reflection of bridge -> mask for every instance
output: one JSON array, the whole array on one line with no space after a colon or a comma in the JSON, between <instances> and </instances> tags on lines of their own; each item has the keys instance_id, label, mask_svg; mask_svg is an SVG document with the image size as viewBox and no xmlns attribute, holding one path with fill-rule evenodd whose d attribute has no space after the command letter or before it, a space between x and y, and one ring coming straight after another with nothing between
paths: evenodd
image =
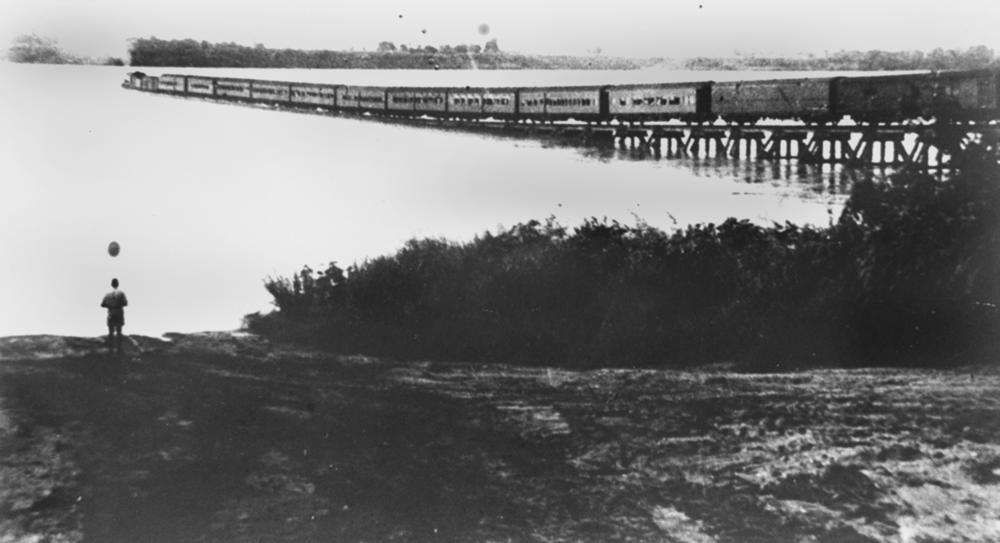
<instances>
[{"instance_id":1,"label":"reflection of bridge","mask_svg":"<svg viewBox=\"0 0 1000 543\"><path fill-rule=\"evenodd\" d=\"M616 128L612 136L618 143L655 148L670 155L721 156L736 158L794 158L805 162L822 163L829 162L864 163L882 165L918 164L931 167L948 165L953 155L971 145L983 145L995 149L1000 133L1000 126L991 125L835 126L782 125L736 126L640 127Z\"/></svg>"},{"instance_id":2,"label":"reflection of bridge","mask_svg":"<svg viewBox=\"0 0 1000 543\"><path fill-rule=\"evenodd\" d=\"M751 159L797 159L801 162L894 165L914 164L932 168L947 168L955 154L971 146L979 146L996 151L1000 140L1000 124L859 126L801 125L684 125L680 124L596 125L561 123L516 123L497 121L478 121L404 118L392 120L404 123L447 127L499 134L553 138L566 143L595 146L615 146L648 151L664 157L721 157Z\"/></svg>"}]
</instances>

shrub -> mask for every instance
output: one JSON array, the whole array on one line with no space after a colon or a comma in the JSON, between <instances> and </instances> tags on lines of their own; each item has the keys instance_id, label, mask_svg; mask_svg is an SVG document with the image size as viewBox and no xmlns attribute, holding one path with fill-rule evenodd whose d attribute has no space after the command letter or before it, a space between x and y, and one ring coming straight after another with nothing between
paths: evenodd
<instances>
[{"instance_id":1,"label":"shrub","mask_svg":"<svg viewBox=\"0 0 1000 543\"><path fill-rule=\"evenodd\" d=\"M593 217L570 231L550 219L525 223L460 244L438 239L412 240L394 255L376 258L343 270L333 265L320 273L307 268L290 278L269 278L265 284L279 311L248 319L248 327L265 334L324 343L338 349L399 356L568 365L669 366L734 361L746 368L769 369L828 364L957 364L997 355L1000 260L1000 178L995 158L969 152L960 173L947 180L914 171L899 173L889 183L858 182L837 224L821 229L787 224L764 227L732 218L721 224L697 224L669 234L641 223L635 227Z\"/></svg>"}]
</instances>

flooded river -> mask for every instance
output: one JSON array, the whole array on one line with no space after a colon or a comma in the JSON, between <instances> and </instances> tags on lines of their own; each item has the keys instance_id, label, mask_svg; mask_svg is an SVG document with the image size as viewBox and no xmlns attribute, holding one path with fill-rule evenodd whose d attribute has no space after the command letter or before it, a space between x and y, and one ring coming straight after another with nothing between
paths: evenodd
<instances>
[{"instance_id":1,"label":"flooded river","mask_svg":"<svg viewBox=\"0 0 1000 543\"><path fill-rule=\"evenodd\" d=\"M127 91L119 86L128 68L0 64L0 209L6 225L0 232L0 304L0 335L39 333L94 335L105 332L99 303L112 277L118 277L131 302L126 317L127 334L236 328L243 314L269 307L262 279L335 260L343 266L394 251L410 238L428 236L467 240L484 231L552 215L569 227L590 216L648 223L667 229L739 216L766 225L772 221L822 225L836 217L855 172L829 166L703 159L640 159L623 150L607 154L523 140L226 105ZM298 70L203 70L177 68L147 72L194 72L288 80L411 85L510 85L748 78L747 74L698 74L649 70L633 72L469 72ZM112 260L104 250L112 239L121 243L122 253Z\"/></svg>"}]
</instances>

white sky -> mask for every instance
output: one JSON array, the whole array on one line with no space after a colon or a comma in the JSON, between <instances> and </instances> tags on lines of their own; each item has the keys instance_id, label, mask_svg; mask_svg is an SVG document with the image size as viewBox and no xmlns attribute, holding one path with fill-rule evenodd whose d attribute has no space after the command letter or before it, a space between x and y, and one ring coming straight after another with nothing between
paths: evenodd
<instances>
[{"instance_id":1,"label":"white sky","mask_svg":"<svg viewBox=\"0 0 1000 543\"><path fill-rule=\"evenodd\" d=\"M495 36L503 50L536 53L583 54L600 47L607 55L687 57L701 55L729 55L736 51L787 55L851 49L921 49L965 47L983 44L1000 51L1000 0L829 0L821 2L801 0L610 0L601 2L576 0L492 0L488 2L444 0L172 0L0 0L0 48L5 49L16 34L32 33L55 38L65 50L80 54L125 56L129 37L187 38L310 49L374 49L380 40L419 45L482 43ZM482 22L491 26L486 37L476 31Z\"/></svg>"}]
</instances>

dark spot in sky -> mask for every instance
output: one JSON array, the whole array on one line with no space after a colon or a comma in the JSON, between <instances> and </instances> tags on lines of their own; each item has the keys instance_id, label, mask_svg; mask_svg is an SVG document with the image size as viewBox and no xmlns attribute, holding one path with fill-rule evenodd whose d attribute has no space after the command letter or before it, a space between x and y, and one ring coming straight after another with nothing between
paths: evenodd
<instances>
[{"instance_id":1,"label":"dark spot in sky","mask_svg":"<svg viewBox=\"0 0 1000 543\"><path fill-rule=\"evenodd\" d=\"M403 15L402 14L398 14L398 18L401 19L403 18Z\"/></svg>"},{"instance_id":2,"label":"dark spot in sky","mask_svg":"<svg viewBox=\"0 0 1000 543\"><path fill-rule=\"evenodd\" d=\"M478 33L481 35L485 35L489 34L490 30L490 26L487 23L483 23L478 26Z\"/></svg>"},{"instance_id":3,"label":"dark spot in sky","mask_svg":"<svg viewBox=\"0 0 1000 543\"><path fill-rule=\"evenodd\" d=\"M423 34L427 34L427 30L426 29L422 29L421 32Z\"/></svg>"}]
</instances>

